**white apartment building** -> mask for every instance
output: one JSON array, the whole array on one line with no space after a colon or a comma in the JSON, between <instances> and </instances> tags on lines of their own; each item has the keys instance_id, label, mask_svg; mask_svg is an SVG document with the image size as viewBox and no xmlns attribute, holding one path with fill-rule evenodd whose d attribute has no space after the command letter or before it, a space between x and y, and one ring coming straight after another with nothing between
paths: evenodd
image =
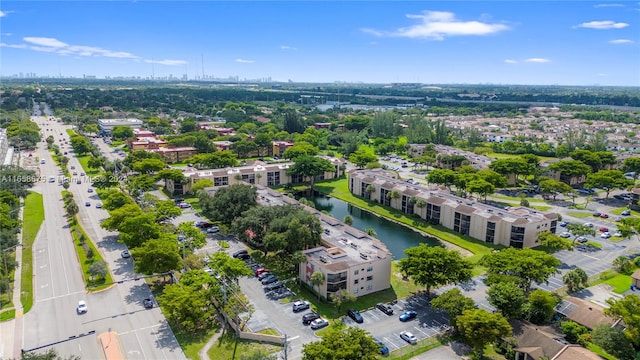
<instances>
[{"instance_id":1,"label":"white apartment building","mask_svg":"<svg viewBox=\"0 0 640 360\"><path fill-rule=\"evenodd\" d=\"M98 126L101 132L110 134L114 127L119 126L128 126L134 128L140 128L143 124L142 120L137 119L133 118L128 118L124 119L98 119Z\"/></svg>"},{"instance_id":2,"label":"white apartment building","mask_svg":"<svg viewBox=\"0 0 640 360\"><path fill-rule=\"evenodd\" d=\"M325 282L318 287L313 288L321 295L326 298L340 290L348 291L358 297L371 294L389 288L390 284L392 255L385 245L378 239L341 222L334 218L315 209L301 204L296 200L263 186L258 186L258 204L271 206L289 204L300 206L318 217L324 230L320 246L303 251L306 256L306 261L300 265L299 278L311 287L311 275L315 272L320 272L324 274Z\"/></svg>"},{"instance_id":3,"label":"white apartment building","mask_svg":"<svg viewBox=\"0 0 640 360\"><path fill-rule=\"evenodd\" d=\"M379 169L372 170L353 170L348 173L349 188L351 193L396 209L410 215L414 214L426 221L443 226L453 231L487 243L522 248L528 248L538 246L538 234L545 231L556 233L558 218L558 213L544 212L524 207L516 207L502 208L463 198L452 195L435 187L431 188L423 186L410 184L396 178L395 174ZM397 197L391 196L392 192L396 192Z\"/></svg>"}]
</instances>

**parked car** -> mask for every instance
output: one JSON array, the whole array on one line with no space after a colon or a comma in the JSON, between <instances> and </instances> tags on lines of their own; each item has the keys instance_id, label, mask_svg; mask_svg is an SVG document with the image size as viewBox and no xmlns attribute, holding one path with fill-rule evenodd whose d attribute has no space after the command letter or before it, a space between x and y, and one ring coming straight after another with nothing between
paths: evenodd
<instances>
[{"instance_id":1,"label":"parked car","mask_svg":"<svg viewBox=\"0 0 640 360\"><path fill-rule=\"evenodd\" d=\"M400 333L400 337L404 340L410 344L417 344L417 338L412 333L407 331L404 331Z\"/></svg>"},{"instance_id":2,"label":"parked car","mask_svg":"<svg viewBox=\"0 0 640 360\"><path fill-rule=\"evenodd\" d=\"M599 230L601 232L607 232L610 230L606 227L600 227Z\"/></svg>"},{"instance_id":3,"label":"parked car","mask_svg":"<svg viewBox=\"0 0 640 360\"><path fill-rule=\"evenodd\" d=\"M209 228L208 228L206 232L206 233L211 234L218 233L220 230L218 226L213 226Z\"/></svg>"},{"instance_id":4,"label":"parked car","mask_svg":"<svg viewBox=\"0 0 640 360\"><path fill-rule=\"evenodd\" d=\"M600 218L608 218L609 217L606 213L602 213L601 215L600 213Z\"/></svg>"},{"instance_id":5,"label":"parked car","mask_svg":"<svg viewBox=\"0 0 640 360\"><path fill-rule=\"evenodd\" d=\"M379 345L380 345L380 353L381 355L385 355L389 354L389 348L380 340L374 337L373 340L373 341Z\"/></svg>"},{"instance_id":6,"label":"parked car","mask_svg":"<svg viewBox=\"0 0 640 360\"><path fill-rule=\"evenodd\" d=\"M204 221L200 223L198 227L202 229L206 229L211 227L215 225L212 225L214 224Z\"/></svg>"},{"instance_id":7,"label":"parked car","mask_svg":"<svg viewBox=\"0 0 640 360\"><path fill-rule=\"evenodd\" d=\"M302 322L304 326L308 325L313 321L321 317L316 313L314 312L310 312L308 313L303 315L302 318Z\"/></svg>"},{"instance_id":8,"label":"parked car","mask_svg":"<svg viewBox=\"0 0 640 360\"><path fill-rule=\"evenodd\" d=\"M143 306L148 309L154 307L153 300L150 298L145 298L143 301Z\"/></svg>"},{"instance_id":9,"label":"parked car","mask_svg":"<svg viewBox=\"0 0 640 360\"><path fill-rule=\"evenodd\" d=\"M358 311L353 309L350 309L347 311L347 315L357 323L363 323L363 321L364 321L362 316Z\"/></svg>"},{"instance_id":10,"label":"parked car","mask_svg":"<svg viewBox=\"0 0 640 360\"><path fill-rule=\"evenodd\" d=\"M269 272L269 269L262 267L260 267L254 271L254 273L257 277L258 276L263 273L265 272Z\"/></svg>"},{"instance_id":11,"label":"parked car","mask_svg":"<svg viewBox=\"0 0 640 360\"><path fill-rule=\"evenodd\" d=\"M278 277L272 274L269 274L269 276L267 276L261 280L261 284L263 285L267 285L272 284L278 281Z\"/></svg>"},{"instance_id":12,"label":"parked car","mask_svg":"<svg viewBox=\"0 0 640 360\"><path fill-rule=\"evenodd\" d=\"M601 234L600 237L606 239L610 238L611 236L612 235L608 232L605 232Z\"/></svg>"},{"instance_id":13,"label":"parked car","mask_svg":"<svg viewBox=\"0 0 640 360\"><path fill-rule=\"evenodd\" d=\"M179 207L182 209L186 209L191 207L191 205L189 203L183 202L179 204Z\"/></svg>"},{"instance_id":14,"label":"parked car","mask_svg":"<svg viewBox=\"0 0 640 360\"><path fill-rule=\"evenodd\" d=\"M88 309L86 302L84 300L80 300L78 303L77 308L77 312L78 314L82 314L87 313Z\"/></svg>"},{"instance_id":15,"label":"parked car","mask_svg":"<svg viewBox=\"0 0 640 360\"><path fill-rule=\"evenodd\" d=\"M284 283L280 281L275 281L277 282L274 282L265 286L265 290L267 291L271 291L279 289L284 287Z\"/></svg>"},{"instance_id":16,"label":"parked car","mask_svg":"<svg viewBox=\"0 0 640 360\"><path fill-rule=\"evenodd\" d=\"M631 210L625 210L621 212L621 215L625 216L629 216L631 214L630 211Z\"/></svg>"},{"instance_id":17,"label":"parked car","mask_svg":"<svg viewBox=\"0 0 640 360\"><path fill-rule=\"evenodd\" d=\"M601 215L601 213L599 212L594 212L592 215L595 217L600 217Z\"/></svg>"},{"instance_id":18,"label":"parked car","mask_svg":"<svg viewBox=\"0 0 640 360\"><path fill-rule=\"evenodd\" d=\"M619 232L615 232L613 235L613 236L618 237L622 237L623 235L622 233L618 231Z\"/></svg>"},{"instance_id":19,"label":"parked car","mask_svg":"<svg viewBox=\"0 0 640 360\"><path fill-rule=\"evenodd\" d=\"M592 228L595 226L591 223L587 222L588 223L584 223L584 227L585 226Z\"/></svg>"},{"instance_id":20,"label":"parked car","mask_svg":"<svg viewBox=\"0 0 640 360\"><path fill-rule=\"evenodd\" d=\"M293 312L297 312L311 308L309 302L300 300L293 302L292 308L293 306Z\"/></svg>"},{"instance_id":21,"label":"parked car","mask_svg":"<svg viewBox=\"0 0 640 360\"><path fill-rule=\"evenodd\" d=\"M317 319L312 321L310 324L311 329L315 329L314 330L323 328L329 325L329 323L326 319L320 318Z\"/></svg>"},{"instance_id":22,"label":"parked car","mask_svg":"<svg viewBox=\"0 0 640 360\"><path fill-rule=\"evenodd\" d=\"M131 256L130 252L127 250L125 250L121 252L121 257L124 258L130 258Z\"/></svg>"},{"instance_id":23,"label":"parked car","mask_svg":"<svg viewBox=\"0 0 640 360\"><path fill-rule=\"evenodd\" d=\"M564 238L568 238L571 237L571 233L567 232L562 232L560 235L560 237Z\"/></svg>"},{"instance_id":24,"label":"parked car","mask_svg":"<svg viewBox=\"0 0 640 360\"><path fill-rule=\"evenodd\" d=\"M589 240L584 236L579 236L576 240L577 242L581 243L585 243Z\"/></svg>"},{"instance_id":25,"label":"parked car","mask_svg":"<svg viewBox=\"0 0 640 360\"><path fill-rule=\"evenodd\" d=\"M388 304L382 303L378 303L377 305L376 303L376 307L383 312L388 315L393 315L393 308Z\"/></svg>"},{"instance_id":26,"label":"parked car","mask_svg":"<svg viewBox=\"0 0 640 360\"><path fill-rule=\"evenodd\" d=\"M269 272L263 272L257 276L258 280L260 281L267 277L273 275Z\"/></svg>"},{"instance_id":27,"label":"parked car","mask_svg":"<svg viewBox=\"0 0 640 360\"><path fill-rule=\"evenodd\" d=\"M405 322L413 319L417 317L417 312L412 310L405 311L405 312L399 316L399 320L403 322Z\"/></svg>"},{"instance_id":28,"label":"parked car","mask_svg":"<svg viewBox=\"0 0 640 360\"><path fill-rule=\"evenodd\" d=\"M566 221L564 221L559 224L561 227L566 227L568 224L568 222Z\"/></svg>"},{"instance_id":29,"label":"parked car","mask_svg":"<svg viewBox=\"0 0 640 360\"><path fill-rule=\"evenodd\" d=\"M241 255L248 254L248 251L246 250L240 250L232 254L232 257L235 258L239 258Z\"/></svg>"}]
</instances>

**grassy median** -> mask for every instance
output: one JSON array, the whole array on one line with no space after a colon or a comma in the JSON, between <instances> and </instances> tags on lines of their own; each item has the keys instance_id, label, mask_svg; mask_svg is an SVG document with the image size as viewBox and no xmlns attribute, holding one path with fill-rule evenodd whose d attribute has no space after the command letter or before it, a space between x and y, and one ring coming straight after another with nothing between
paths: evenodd
<instances>
[{"instance_id":1,"label":"grassy median","mask_svg":"<svg viewBox=\"0 0 640 360\"><path fill-rule=\"evenodd\" d=\"M25 314L29 311L33 304L33 251L32 246L38 233L44 218L44 212L43 197L40 193L30 192L24 200L23 216L22 239L23 245L22 249L21 284L21 301Z\"/></svg>"}]
</instances>

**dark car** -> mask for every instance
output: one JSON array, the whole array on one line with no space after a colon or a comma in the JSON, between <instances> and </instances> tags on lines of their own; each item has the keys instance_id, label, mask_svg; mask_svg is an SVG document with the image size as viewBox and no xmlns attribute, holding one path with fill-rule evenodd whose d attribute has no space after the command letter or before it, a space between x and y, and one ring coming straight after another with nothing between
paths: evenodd
<instances>
[{"instance_id":1,"label":"dark car","mask_svg":"<svg viewBox=\"0 0 640 360\"><path fill-rule=\"evenodd\" d=\"M304 326L308 325L313 321L321 317L316 313L314 312L310 312L308 313L303 315L302 318L302 322Z\"/></svg>"},{"instance_id":2,"label":"dark car","mask_svg":"<svg viewBox=\"0 0 640 360\"><path fill-rule=\"evenodd\" d=\"M376 309L377 308L383 312L388 315L392 315L393 313L393 308L388 304L383 303L379 303L376 305Z\"/></svg>"},{"instance_id":3,"label":"dark car","mask_svg":"<svg viewBox=\"0 0 640 360\"><path fill-rule=\"evenodd\" d=\"M399 316L399 320L403 322L405 322L413 319L417 317L417 312L412 310L405 311L405 312Z\"/></svg>"},{"instance_id":4,"label":"dark car","mask_svg":"<svg viewBox=\"0 0 640 360\"><path fill-rule=\"evenodd\" d=\"M349 309L346 314L356 322L359 323L363 323L363 318L360 313L356 310L352 309Z\"/></svg>"},{"instance_id":5,"label":"dark car","mask_svg":"<svg viewBox=\"0 0 640 360\"><path fill-rule=\"evenodd\" d=\"M262 281L265 278L269 276L271 276L273 275L269 272L264 272L259 275L258 276L258 280Z\"/></svg>"},{"instance_id":6,"label":"dark car","mask_svg":"<svg viewBox=\"0 0 640 360\"><path fill-rule=\"evenodd\" d=\"M267 291L271 291L279 289L284 287L284 283L281 282L281 281L277 281L270 284L266 285L264 289Z\"/></svg>"},{"instance_id":7,"label":"dark car","mask_svg":"<svg viewBox=\"0 0 640 360\"><path fill-rule=\"evenodd\" d=\"M251 259L251 256L248 254L242 254L237 257L237 259L239 259L245 261Z\"/></svg>"},{"instance_id":8,"label":"dark car","mask_svg":"<svg viewBox=\"0 0 640 360\"><path fill-rule=\"evenodd\" d=\"M278 277L272 274L270 274L270 275L262 279L261 282L262 285L268 285L276 282L277 280L278 282Z\"/></svg>"},{"instance_id":9,"label":"dark car","mask_svg":"<svg viewBox=\"0 0 640 360\"><path fill-rule=\"evenodd\" d=\"M146 298L143 300L143 304L145 308L149 309L154 307L153 300L150 298Z\"/></svg>"},{"instance_id":10,"label":"dark car","mask_svg":"<svg viewBox=\"0 0 640 360\"><path fill-rule=\"evenodd\" d=\"M601 213L599 212L594 212L592 215L595 217L600 217L601 215Z\"/></svg>"},{"instance_id":11,"label":"dark car","mask_svg":"<svg viewBox=\"0 0 640 360\"><path fill-rule=\"evenodd\" d=\"M248 251L246 250L240 250L236 252L231 256L234 258L238 258L243 255L246 254L248 254Z\"/></svg>"}]
</instances>

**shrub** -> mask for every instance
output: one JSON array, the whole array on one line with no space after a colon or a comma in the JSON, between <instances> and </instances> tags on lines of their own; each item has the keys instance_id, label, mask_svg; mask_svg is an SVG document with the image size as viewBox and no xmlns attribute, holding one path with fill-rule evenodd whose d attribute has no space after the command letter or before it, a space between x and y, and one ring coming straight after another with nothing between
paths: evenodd
<instances>
[{"instance_id":1,"label":"shrub","mask_svg":"<svg viewBox=\"0 0 640 360\"><path fill-rule=\"evenodd\" d=\"M580 343L580 337L584 334L588 334L589 330L585 327L572 321L564 321L560 325L563 332L566 336L567 341L574 343Z\"/></svg>"},{"instance_id":2,"label":"shrub","mask_svg":"<svg viewBox=\"0 0 640 360\"><path fill-rule=\"evenodd\" d=\"M591 334L593 343L599 346L608 353L616 357L621 360L633 360L635 357L635 352L626 335L621 331L610 327L609 325L604 324L596 327Z\"/></svg>"}]
</instances>

